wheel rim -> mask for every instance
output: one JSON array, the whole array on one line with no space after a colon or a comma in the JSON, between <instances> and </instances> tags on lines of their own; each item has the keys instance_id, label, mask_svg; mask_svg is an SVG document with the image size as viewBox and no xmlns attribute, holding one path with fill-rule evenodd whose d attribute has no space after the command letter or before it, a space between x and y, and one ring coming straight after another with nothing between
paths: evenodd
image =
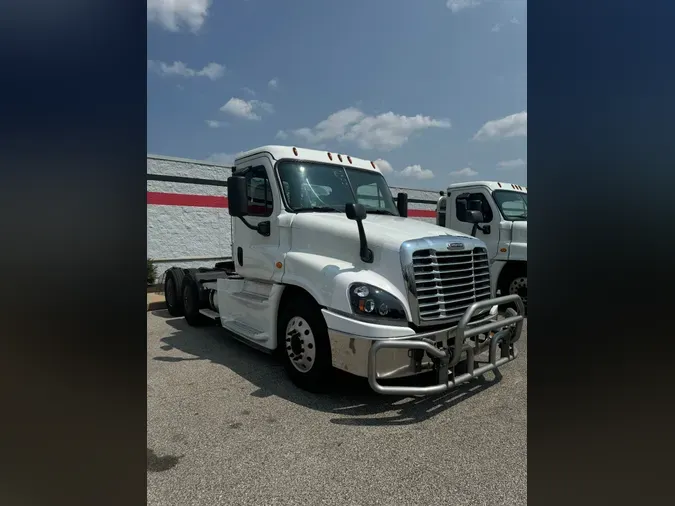
<instances>
[{"instance_id":1,"label":"wheel rim","mask_svg":"<svg viewBox=\"0 0 675 506\"><path fill-rule=\"evenodd\" d=\"M316 344L313 332L306 320L301 317L292 317L286 328L285 339L286 352L295 369L303 373L307 373L312 367L315 361L316 353Z\"/></svg>"},{"instance_id":2,"label":"wheel rim","mask_svg":"<svg viewBox=\"0 0 675 506\"><path fill-rule=\"evenodd\" d=\"M173 306L175 301L176 294L175 293L175 282L172 276L167 280L166 287L166 301L169 306Z\"/></svg>"},{"instance_id":3,"label":"wheel rim","mask_svg":"<svg viewBox=\"0 0 675 506\"><path fill-rule=\"evenodd\" d=\"M518 277L511 282L509 286L509 294L515 294L520 296L524 304L528 303L527 302L527 277Z\"/></svg>"}]
</instances>

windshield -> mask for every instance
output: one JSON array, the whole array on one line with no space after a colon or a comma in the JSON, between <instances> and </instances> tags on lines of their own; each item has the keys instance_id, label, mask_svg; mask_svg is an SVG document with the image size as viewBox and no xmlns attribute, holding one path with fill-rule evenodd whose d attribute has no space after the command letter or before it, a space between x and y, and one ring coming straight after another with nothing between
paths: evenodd
<instances>
[{"instance_id":1,"label":"windshield","mask_svg":"<svg viewBox=\"0 0 675 506\"><path fill-rule=\"evenodd\" d=\"M318 211L323 212L344 212L346 203L359 203L364 205L369 213L376 214L399 215L389 188L381 173L373 171L320 163L288 161L283 161L277 166L286 201L291 209L296 212Z\"/></svg>"},{"instance_id":2,"label":"windshield","mask_svg":"<svg viewBox=\"0 0 675 506\"><path fill-rule=\"evenodd\" d=\"M505 219L515 221L527 220L527 194L523 193L504 190L497 190L493 192L493 197Z\"/></svg>"}]
</instances>

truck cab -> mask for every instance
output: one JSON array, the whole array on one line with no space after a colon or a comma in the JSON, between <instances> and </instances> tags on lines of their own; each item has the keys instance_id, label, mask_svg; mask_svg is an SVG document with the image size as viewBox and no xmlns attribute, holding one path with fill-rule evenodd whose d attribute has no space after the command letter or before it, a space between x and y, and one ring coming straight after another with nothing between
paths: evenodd
<instances>
[{"instance_id":1,"label":"truck cab","mask_svg":"<svg viewBox=\"0 0 675 506\"><path fill-rule=\"evenodd\" d=\"M502 366L517 357L516 343L523 325L522 303L517 295L495 298L492 287L487 247L483 240L460 231L407 218L407 195L399 194L395 200L376 163L342 154L287 146L266 146L243 153L236 159L226 192L231 219L232 255L228 261L200 269L169 269L165 283L167 306L173 315L183 315L191 326L216 321L234 337L258 349L279 355L292 381L306 390L323 391L330 383L334 368L367 378L375 392L399 395L423 395L440 392ZM386 386L381 381L418 375L430 371L435 379L429 386ZM509 301L517 306L503 318L497 315L498 305ZM479 211L470 210L466 215L476 223L484 219Z\"/></svg>"},{"instance_id":2,"label":"truck cab","mask_svg":"<svg viewBox=\"0 0 675 506\"><path fill-rule=\"evenodd\" d=\"M517 184L489 181L479 181L453 184L447 188L447 195L442 192L437 204L437 225L466 233L472 232L486 244L491 267L493 289L503 295L510 294L518 294L526 305L527 301L527 215L528 209L527 188ZM467 220L466 214L470 206L480 210L484 221L476 226Z\"/></svg>"}]
</instances>

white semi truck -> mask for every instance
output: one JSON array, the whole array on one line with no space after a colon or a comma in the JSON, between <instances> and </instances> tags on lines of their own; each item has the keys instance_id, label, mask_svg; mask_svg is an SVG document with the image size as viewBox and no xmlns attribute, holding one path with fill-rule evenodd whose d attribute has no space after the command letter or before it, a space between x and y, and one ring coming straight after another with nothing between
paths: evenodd
<instances>
[{"instance_id":1,"label":"white semi truck","mask_svg":"<svg viewBox=\"0 0 675 506\"><path fill-rule=\"evenodd\" d=\"M516 294L527 304L527 221L528 203L527 188L518 184L488 181L479 181L453 184L447 188L447 195L442 192L437 204L436 222L440 226L466 233L472 233L486 244L491 270L492 288L501 295ZM480 224L473 223L466 212L472 209L479 210L483 218Z\"/></svg>"},{"instance_id":2,"label":"white semi truck","mask_svg":"<svg viewBox=\"0 0 675 506\"><path fill-rule=\"evenodd\" d=\"M515 359L523 322L524 307L518 294L494 298L486 243L468 234L407 218L407 194L400 193L395 201L383 176L373 162L331 152L280 146L265 146L239 155L227 183L229 212L232 217L232 258L208 268L188 269L172 267L165 276L165 296L170 314L184 317L191 326L216 321L234 337L258 349L278 355L295 385L311 391L326 391L331 385L335 368L367 378L372 389L381 394L424 395L441 392L472 379ZM411 384L406 378L389 385L386 380L415 376L427 372L431 384ZM475 223L484 222L480 211L469 210L466 216ZM497 314L498 305L509 303L516 305L504 315Z\"/></svg>"}]
</instances>

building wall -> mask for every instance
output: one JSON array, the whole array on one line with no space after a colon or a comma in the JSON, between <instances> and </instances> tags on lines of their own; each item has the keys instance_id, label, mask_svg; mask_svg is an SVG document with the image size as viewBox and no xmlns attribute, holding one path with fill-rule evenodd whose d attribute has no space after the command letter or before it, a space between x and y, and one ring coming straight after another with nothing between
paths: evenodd
<instances>
[{"instance_id":1,"label":"building wall","mask_svg":"<svg viewBox=\"0 0 675 506\"><path fill-rule=\"evenodd\" d=\"M147 160L147 240L148 256L156 261L160 277L170 266L194 267L211 265L218 260L231 255L231 221L227 208L227 189L225 185L231 171L230 167L202 161L148 155ZM409 218L435 223L435 206L438 196L436 191L391 187L394 196L400 191L407 193L410 200L423 200L427 202L409 202ZM158 181L151 178L164 176L204 180L199 182Z\"/></svg>"}]
</instances>

